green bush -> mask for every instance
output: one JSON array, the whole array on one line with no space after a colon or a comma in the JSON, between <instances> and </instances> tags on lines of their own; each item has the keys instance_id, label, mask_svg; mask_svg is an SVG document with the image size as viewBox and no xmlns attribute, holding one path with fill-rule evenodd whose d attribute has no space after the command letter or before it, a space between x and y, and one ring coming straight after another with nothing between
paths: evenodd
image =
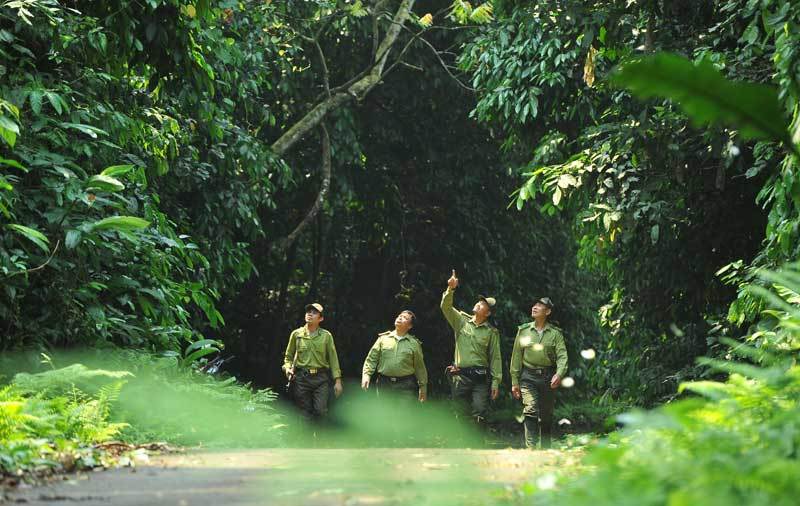
<instances>
[{"instance_id":1,"label":"green bush","mask_svg":"<svg viewBox=\"0 0 800 506\"><path fill-rule=\"evenodd\" d=\"M527 489L536 496L536 504L582 505L591 503L597 506L633 504L640 505L792 505L800 495L800 402L800 368L797 364L800 332L800 267L796 266L779 274L768 274L763 277L772 284L773 292L758 288L750 289L766 299L774 308L767 311L757 330L742 343L726 341L731 347L730 360L702 359L702 363L716 371L730 374L726 381L701 381L682 384L679 391L691 395L653 411L628 413L617 418L627 426L591 450L586 461L591 470L580 478L558 484L558 480L542 479Z\"/></svg>"},{"instance_id":2,"label":"green bush","mask_svg":"<svg viewBox=\"0 0 800 506\"><path fill-rule=\"evenodd\" d=\"M177 355L158 357L143 352L104 350L98 352L68 356L71 361L79 358L84 362L35 373L19 372L10 383L0 389L0 474L14 474L112 465L115 459L101 450L98 444L117 438L130 443L165 441L176 444L246 446L277 444L283 425L273 406L274 393L268 390L255 391L233 378L222 379L199 372L191 363ZM45 363L53 367L53 361L46 357ZM58 361L67 361L67 355Z\"/></svg>"}]
</instances>

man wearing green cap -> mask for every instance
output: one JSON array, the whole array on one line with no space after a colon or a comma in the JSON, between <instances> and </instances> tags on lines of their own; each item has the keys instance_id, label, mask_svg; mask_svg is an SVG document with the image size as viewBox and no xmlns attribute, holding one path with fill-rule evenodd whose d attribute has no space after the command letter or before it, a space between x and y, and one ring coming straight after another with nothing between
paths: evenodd
<instances>
[{"instance_id":1,"label":"man wearing green cap","mask_svg":"<svg viewBox=\"0 0 800 506\"><path fill-rule=\"evenodd\" d=\"M519 326L513 348L510 367L513 397L523 401L524 433L526 447L534 449L541 438L541 448L549 448L551 444L555 393L567 369L567 354L564 337L561 330L548 322L553 306L552 300L548 297L542 297L534 302L530 313L534 321Z\"/></svg>"},{"instance_id":2,"label":"man wearing green cap","mask_svg":"<svg viewBox=\"0 0 800 506\"><path fill-rule=\"evenodd\" d=\"M421 342L409 332L413 327L415 320L415 314L409 310L404 310L394 319L395 330L381 333L369 352L364 363L362 373L362 389L368 390L373 374L376 374L375 385L379 392L384 391L394 391L399 393L415 395L420 402L424 402L426 398L428 376L423 357Z\"/></svg>"},{"instance_id":3,"label":"man wearing green cap","mask_svg":"<svg viewBox=\"0 0 800 506\"><path fill-rule=\"evenodd\" d=\"M309 419L323 418L328 412L330 381L334 381L334 392L337 398L342 392L341 372L333 337L329 331L320 328L320 323L324 320L323 306L318 303L305 305L305 325L293 331L290 335L284 358L283 370L290 382L294 382L294 395L295 401L302 413Z\"/></svg>"},{"instance_id":4,"label":"man wearing green cap","mask_svg":"<svg viewBox=\"0 0 800 506\"><path fill-rule=\"evenodd\" d=\"M497 398L502 375L499 331L487 321L496 303L494 298L481 296L474 306L472 316L453 307L453 296L459 282L454 269L440 303L441 310L454 332L455 342L455 357L453 365L447 368L452 377L452 394L454 400L464 402L470 406L472 416L479 422L485 418L490 396L492 401Z\"/></svg>"}]
</instances>

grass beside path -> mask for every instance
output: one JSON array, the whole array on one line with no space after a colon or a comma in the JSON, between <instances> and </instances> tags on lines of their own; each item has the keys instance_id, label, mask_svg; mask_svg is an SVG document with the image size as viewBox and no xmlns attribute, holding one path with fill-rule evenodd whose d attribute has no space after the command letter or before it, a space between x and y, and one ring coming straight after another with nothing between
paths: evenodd
<instances>
[{"instance_id":1,"label":"grass beside path","mask_svg":"<svg viewBox=\"0 0 800 506\"><path fill-rule=\"evenodd\" d=\"M201 506L223 504L250 505L392 505L396 504L463 505L491 504L515 499L518 486L527 481L577 468L580 452L508 450L380 448L374 449L279 449L192 453L157 457L148 466L79 475L71 480L38 488L12 491L6 499L32 505L80 501L83 505L100 504L116 506L163 504Z\"/></svg>"}]
</instances>

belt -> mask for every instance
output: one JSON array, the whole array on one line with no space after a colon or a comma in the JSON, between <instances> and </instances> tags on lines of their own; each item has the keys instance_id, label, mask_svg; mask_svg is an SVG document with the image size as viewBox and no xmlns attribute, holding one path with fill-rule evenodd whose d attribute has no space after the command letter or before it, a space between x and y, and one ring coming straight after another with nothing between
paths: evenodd
<instances>
[{"instance_id":1,"label":"belt","mask_svg":"<svg viewBox=\"0 0 800 506\"><path fill-rule=\"evenodd\" d=\"M326 368L298 368L299 371L302 372L309 374L316 375L316 374L328 371L328 369Z\"/></svg>"},{"instance_id":2,"label":"belt","mask_svg":"<svg viewBox=\"0 0 800 506\"><path fill-rule=\"evenodd\" d=\"M523 372L527 372L538 375L543 375L548 374L554 370L554 368L549 366L542 367L523 367Z\"/></svg>"},{"instance_id":3,"label":"belt","mask_svg":"<svg viewBox=\"0 0 800 506\"><path fill-rule=\"evenodd\" d=\"M410 375L398 377L386 376L387 375L378 374L378 379L384 379L391 382L402 382L407 381L414 380L416 379L415 375Z\"/></svg>"},{"instance_id":4,"label":"belt","mask_svg":"<svg viewBox=\"0 0 800 506\"><path fill-rule=\"evenodd\" d=\"M456 374L477 375L484 375L488 373L488 367L479 367L476 366L472 367L460 367Z\"/></svg>"}]
</instances>

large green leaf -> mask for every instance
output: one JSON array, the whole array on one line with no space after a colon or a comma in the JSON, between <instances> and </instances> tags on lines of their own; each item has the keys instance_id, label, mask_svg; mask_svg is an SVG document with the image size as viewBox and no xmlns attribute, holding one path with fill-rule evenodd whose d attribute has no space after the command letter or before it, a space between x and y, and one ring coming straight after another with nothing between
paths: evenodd
<instances>
[{"instance_id":1,"label":"large green leaf","mask_svg":"<svg viewBox=\"0 0 800 506\"><path fill-rule=\"evenodd\" d=\"M113 216L98 221L92 224L89 228L93 231L113 230L126 231L135 231L145 228L150 225L150 222L140 218L131 216Z\"/></svg>"},{"instance_id":2,"label":"large green leaf","mask_svg":"<svg viewBox=\"0 0 800 506\"><path fill-rule=\"evenodd\" d=\"M10 224L7 226L35 244L46 253L49 253L49 240L44 234L32 228L17 224Z\"/></svg>"},{"instance_id":3,"label":"large green leaf","mask_svg":"<svg viewBox=\"0 0 800 506\"><path fill-rule=\"evenodd\" d=\"M13 148L15 144L17 135L19 134L19 126L11 119L5 116L0 115L0 138L4 139L8 143L11 148Z\"/></svg>"},{"instance_id":4,"label":"large green leaf","mask_svg":"<svg viewBox=\"0 0 800 506\"><path fill-rule=\"evenodd\" d=\"M744 138L770 140L791 143L788 132L788 124L783 114L776 89L766 85L734 82L726 79L710 62L694 63L681 56L668 53L659 53L621 66L612 77L612 81L629 89L636 95L643 98L657 96L669 98L679 103L685 112L697 125L712 124L726 125L738 129Z\"/></svg>"},{"instance_id":5,"label":"large green leaf","mask_svg":"<svg viewBox=\"0 0 800 506\"><path fill-rule=\"evenodd\" d=\"M32 111L38 116L41 112L43 94L41 90L33 90L29 93L28 97Z\"/></svg>"},{"instance_id":6,"label":"large green leaf","mask_svg":"<svg viewBox=\"0 0 800 506\"><path fill-rule=\"evenodd\" d=\"M89 125L74 123L64 122L59 124L61 127L71 129L77 130L88 135L89 136L94 139L98 138L98 135L108 136L107 132L101 129Z\"/></svg>"},{"instance_id":7,"label":"large green leaf","mask_svg":"<svg viewBox=\"0 0 800 506\"><path fill-rule=\"evenodd\" d=\"M125 174L131 171L134 167L134 165L127 164L129 165L117 165L108 167L102 171L100 175L105 176L114 177Z\"/></svg>"},{"instance_id":8,"label":"large green leaf","mask_svg":"<svg viewBox=\"0 0 800 506\"><path fill-rule=\"evenodd\" d=\"M101 175L95 175L90 178L87 183L87 189L96 189L109 192L120 191L124 189L124 184L112 177L100 174Z\"/></svg>"},{"instance_id":9,"label":"large green leaf","mask_svg":"<svg viewBox=\"0 0 800 506\"><path fill-rule=\"evenodd\" d=\"M22 170L26 172L28 171L28 169L17 161L15 160L10 159L0 158L0 165L3 165L15 168Z\"/></svg>"}]
</instances>

